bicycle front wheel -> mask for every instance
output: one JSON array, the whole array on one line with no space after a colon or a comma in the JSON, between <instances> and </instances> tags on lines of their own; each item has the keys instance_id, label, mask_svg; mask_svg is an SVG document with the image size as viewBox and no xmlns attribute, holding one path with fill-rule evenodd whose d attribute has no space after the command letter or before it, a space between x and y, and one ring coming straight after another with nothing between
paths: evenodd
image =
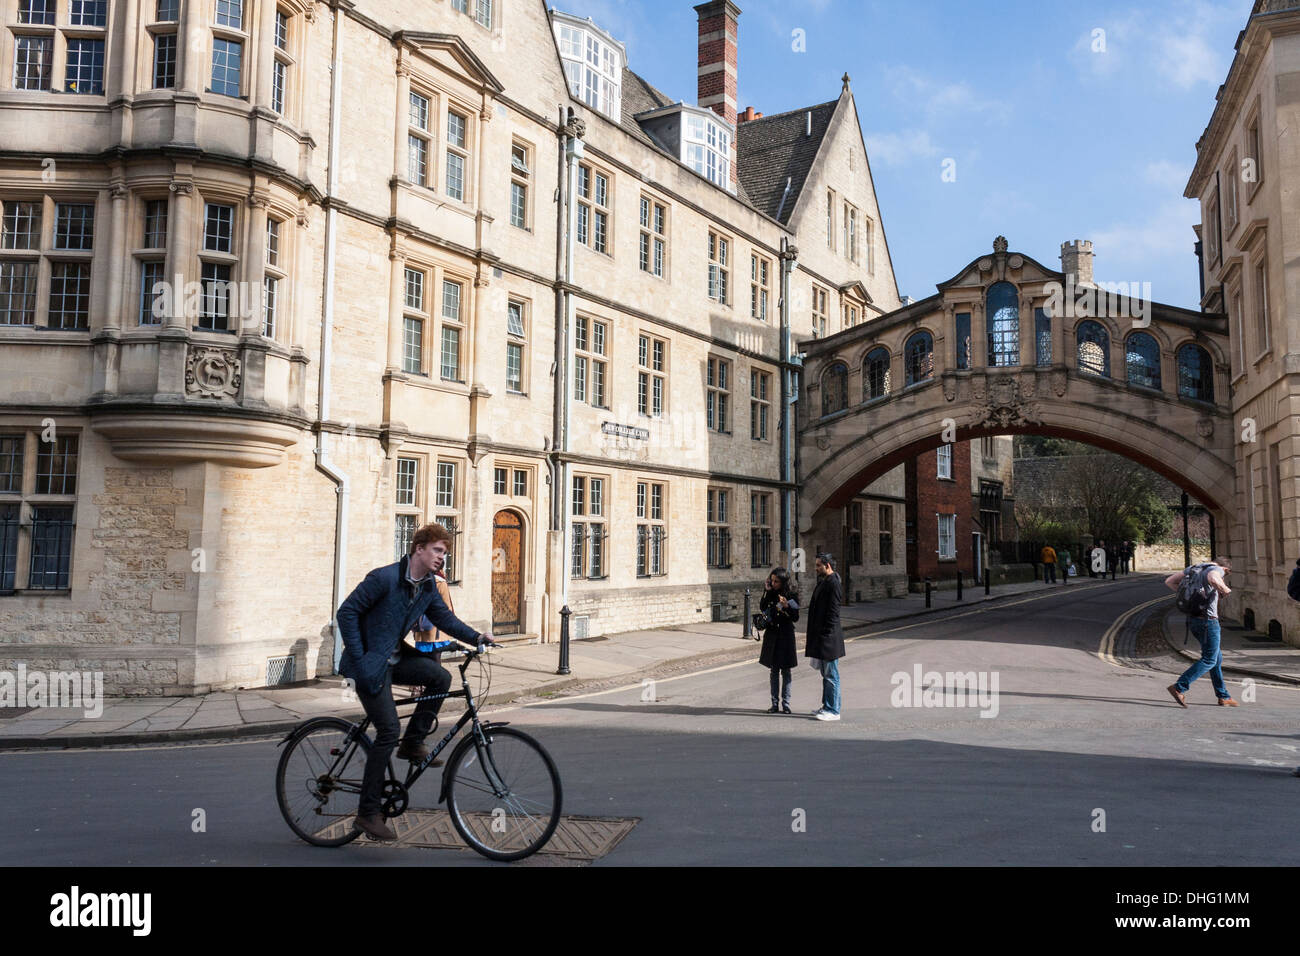
<instances>
[{"instance_id":1,"label":"bicycle front wheel","mask_svg":"<svg viewBox=\"0 0 1300 956\"><path fill-rule=\"evenodd\" d=\"M561 782L553 760L543 747L529 735L510 727L484 727L485 746L478 746L471 735L457 748L448 770L447 800L452 823L463 840L473 849L492 860L509 861L525 858L544 846L557 828L561 811Z\"/></svg>"},{"instance_id":2,"label":"bicycle front wheel","mask_svg":"<svg viewBox=\"0 0 1300 956\"><path fill-rule=\"evenodd\" d=\"M283 816L295 834L308 843L318 846L340 846L356 838L360 833L352 827L358 808L363 774L371 743L364 734L352 734L356 726L342 718L324 717L307 721L286 745L278 764L276 780L277 799Z\"/></svg>"}]
</instances>

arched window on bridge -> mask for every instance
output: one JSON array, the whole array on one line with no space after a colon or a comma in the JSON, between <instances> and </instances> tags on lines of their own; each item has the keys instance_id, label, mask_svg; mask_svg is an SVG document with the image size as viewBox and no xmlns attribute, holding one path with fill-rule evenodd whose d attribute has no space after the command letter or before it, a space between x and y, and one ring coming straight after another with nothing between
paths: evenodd
<instances>
[{"instance_id":1,"label":"arched window on bridge","mask_svg":"<svg viewBox=\"0 0 1300 956\"><path fill-rule=\"evenodd\" d=\"M835 362L823 374L821 383L823 407L822 411L823 417L846 409L848 405L847 385L848 381L848 369L846 364L842 362Z\"/></svg>"},{"instance_id":2,"label":"arched window on bridge","mask_svg":"<svg viewBox=\"0 0 1300 956\"><path fill-rule=\"evenodd\" d=\"M1214 402L1213 373L1213 363L1210 355L1205 349L1189 343L1180 348L1177 353L1178 381L1178 391L1179 397L1208 402Z\"/></svg>"},{"instance_id":3,"label":"arched window on bridge","mask_svg":"<svg viewBox=\"0 0 1300 956\"><path fill-rule=\"evenodd\" d=\"M1104 377L1110 377L1109 354L1109 335L1101 324L1094 321L1086 321L1079 325L1077 331L1077 364L1080 372Z\"/></svg>"},{"instance_id":4,"label":"arched window on bridge","mask_svg":"<svg viewBox=\"0 0 1300 956\"><path fill-rule=\"evenodd\" d=\"M867 355L863 363L863 401L869 401L888 396L891 392L890 354L885 347L877 347Z\"/></svg>"},{"instance_id":5,"label":"arched window on bridge","mask_svg":"<svg viewBox=\"0 0 1300 956\"><path fill-rule=\"evenodd\" d=\"M1127 377L1129 384L1157 390L1162 388L1159 345L1153 336L1144 332L1135 332L1127 339L1125 348L1127 371Z\"/></svg>"},{"instance_id":6,"label":"arched window on bridge","mask_svg":"<svg viewBox=\"0 0 1300 956\"><path fill-rule=\"evenodd\" d=\"M971 316L969 312L955 314L957 357L956 369L961 370L969 370L972 365Z\"/></svg>"},{"instance_id":7,"label":"arched window on bridge","mask_svg":"<svg viewBox=\"0 0 1300 956\"><path fill-rule=\"evenodd\" d=\"M999 282L989 288L986 298L987 336L988 340L988 367L1019 366L1019 316L1018 291L1011 282Z\"/></svg>"},{"instance_id":8,"label":"arched window on bridge","mask_svg":"<svg viewBox=\"0 0 1300 956\"><path fill-rule=\"evenodd\" d=\"M917 332L908 339L905 348L906 380L905 388L932 379L934 366L933 355L933 337L927 332Z\"/></svg>"}]
</instances>

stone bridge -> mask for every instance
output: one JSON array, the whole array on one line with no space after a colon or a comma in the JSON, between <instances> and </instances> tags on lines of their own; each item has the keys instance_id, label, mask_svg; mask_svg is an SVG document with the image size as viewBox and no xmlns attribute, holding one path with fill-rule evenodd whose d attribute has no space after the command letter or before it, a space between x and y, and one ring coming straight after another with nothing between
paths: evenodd
<instances>
[{"instance_id":1,"label":"stone bridge","mask_svg":"<svg viewBox=\"0 0 1300 956\"><path fill-rule=\"evenodd\" d=\"M805 356L799 410L800 531L807 533L820 510L841 507L871 482L906 459L946 443L996 434L1038 434L1073 439L1126 455L1173 481L1226 522L1233 511L1235 432L1231 414L1226 317L1154 303L1135 286L1112 291L1092 283L1090 242L1066 243L1062 248L1063 273L1048 269L1028 256L1010 251L1000 236L991 255L980 257L938 287L937 294L827 338L799 343Z\"/></svg>"}]
</instances>

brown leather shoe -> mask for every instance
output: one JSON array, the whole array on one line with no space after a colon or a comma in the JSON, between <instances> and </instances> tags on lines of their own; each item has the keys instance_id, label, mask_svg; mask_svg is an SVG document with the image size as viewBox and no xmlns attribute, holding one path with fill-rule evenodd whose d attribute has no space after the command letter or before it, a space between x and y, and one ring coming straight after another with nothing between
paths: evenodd
<instances>
[{"instance_id":1,"label":"brown leather shoe","mask_svg":"<svg viewBox=\"0 0 1300 956\"><path fill-rule=\"evenodd\" d=\"M371 839L384 842L392 842L397 840L397 834L386 822L382 814L377 813L371 815L355 817L353 828L361 831L368 835Z\"/></svg>"},{"instance_id":2,"label":"brown leather shoe","mask_svg":"<svg viewBox=\"0 0 1300 956\"><path fill-rule=\"evenodd\" d=\"M417 763L426 759L430 753L429 748L422 743L413 742L403 739L400 743L396 753L397 758ZM441 759L435 759L429 766L440 766L445 762Z\"/></svg>"},{"instance_id":3,"label":"brown leather shoe","mask_svg":"<svg viewBox=\"0 0 1300 956\"><path fill-rule=\"evenodd\" d=\"M1229 697L1230 698L1218 698L1218 706L1236 707L1239 706L1239 702Z\"/></svg>"},{"instance_id":4,"label":"brown leather shoe","mask_svg":"<svg viewBox=\"0 0 1300 956\"><path fill-rule=\"evenodd\" d=\"M1167 690L1179 705L1185 708L1188 707L1184 694L1179 691L1176 684L1168 686Z\"/></svg>"}]
</instances>

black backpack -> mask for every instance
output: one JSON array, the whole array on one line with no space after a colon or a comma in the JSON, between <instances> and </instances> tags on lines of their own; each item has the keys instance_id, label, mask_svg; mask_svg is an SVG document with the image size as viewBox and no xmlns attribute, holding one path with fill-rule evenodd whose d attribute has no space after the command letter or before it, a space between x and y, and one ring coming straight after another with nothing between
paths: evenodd
<instances>
[{"instance_id":1,"label":"black backpack","mask_svg":"<svg viewBox=\"0 0 1300 956\"><path fill-rule=\"evenodd\" d=\"M1300 601L1300 567L1297 567L1292 574L1287 587L1288 596L1294 600Z\"/></svg>"},{"instance_id":2,"label":"black backpack","mask_svg":"<svg viewBox=\"0 0 1300 956\"><path fill-rule=\"evenodd\" d=\"M1179 611L1191 617L1204 617L1213 599L1214 589L1209 580L1209 573L1217 565L1209 564L1191 566L1185 570L1177 591L1176 605Z\"/></svg>"}]
</instances>

